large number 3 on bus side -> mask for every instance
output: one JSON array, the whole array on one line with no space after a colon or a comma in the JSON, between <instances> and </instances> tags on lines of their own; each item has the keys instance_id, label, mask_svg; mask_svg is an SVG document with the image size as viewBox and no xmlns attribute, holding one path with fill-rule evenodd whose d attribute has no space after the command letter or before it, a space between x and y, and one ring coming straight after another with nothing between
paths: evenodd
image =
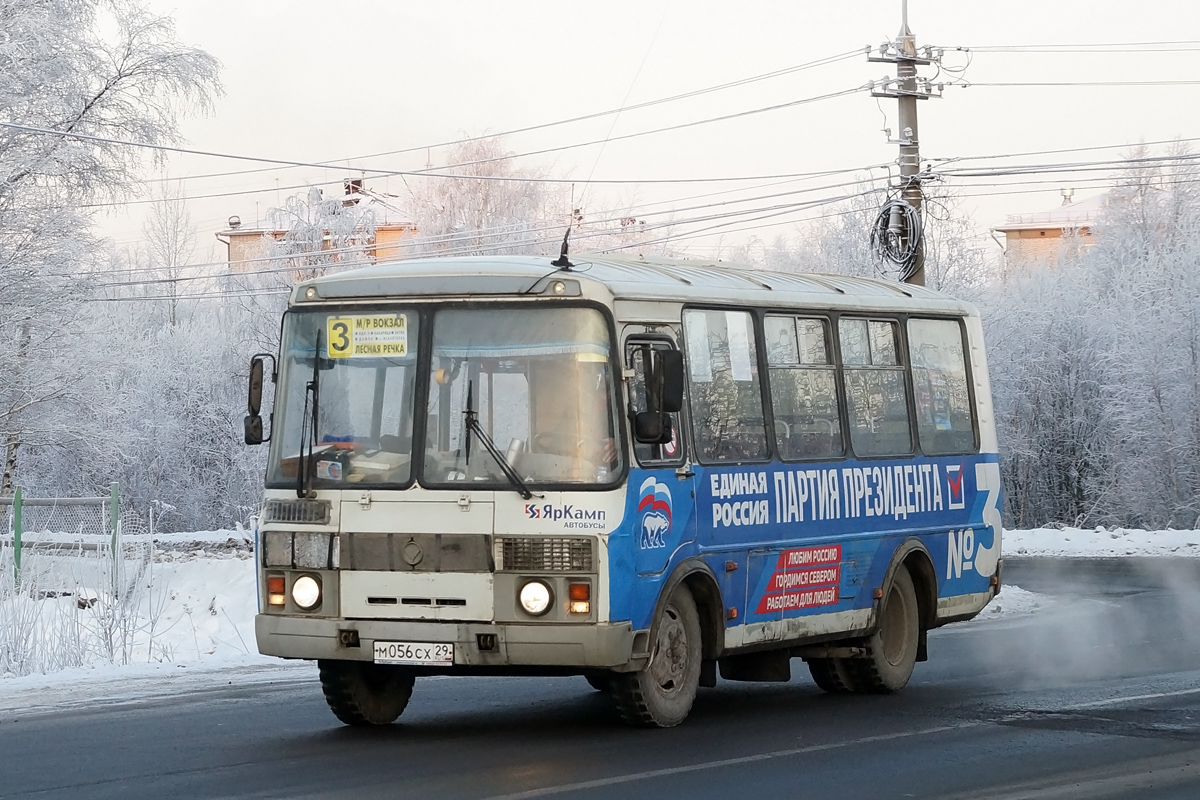
<instances>
[{"instance_id":1,"label":"large number 3 on bus side","mask_svg":"<svg viewBox=\"0 0 1200 800\"><path fill-rule=\"evenodd\" d=\"M977 547L975 557L975 568L978 573L986 577L994 574L1000 557L1002 533L1002 520L998 505L1002 483L998 462L986 462L976 464L976 488L987 493L982 515L982 523L993 532L992 545L988 548Z\"/></svg>"}]
</instances>

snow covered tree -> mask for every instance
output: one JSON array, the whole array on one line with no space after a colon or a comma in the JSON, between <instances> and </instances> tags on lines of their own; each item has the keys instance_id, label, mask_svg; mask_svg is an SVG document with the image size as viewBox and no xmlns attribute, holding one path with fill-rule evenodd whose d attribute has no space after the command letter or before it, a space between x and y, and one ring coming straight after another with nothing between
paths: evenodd
<instances>
[{"instance_id":1,"label":"snow covered tree","mask_svg":"<svg viewBox=\"0 0 1200 800\"><path fill-rule=\"evenodd\" d=\"M134 189L146 151L119 143L124 139L152 145L178 142L178 121L184 112L206 110L219 88L216 60L202 51L178 43L170 19L153 16L132 0L8 0L0 5L0 164L0 338L14 355L0 377L0 431L5 443L2 492L12 487L19 447L33 441L46 441L55 434L37 420L39 405L52 399L62 401L73 395L83 402L85 391L77 374L52 368L53 356L70 352L69 337L77 335L78 301L86 287L78 277L102 249L90 232L87 203L126 196Z\"/></svg>"},{"instance_id":2,"label":"snow covered tree","mask_svg":"<svg viewBox=\"0 0 1200 800\"><path fill-rule=\"evenodd\" d=\"M172 327L176 326L179 301L179 280L183 275L183 269L193 257L196 244L196 234L182 189L182 184L164 184L159 186L143 226L143 233L150 265L165 283L159 285L168 296L169 322Z\"/></svg>"},{"instance_id":3,"label":"snow covered tree","mask_svg":"<svg viewBox=\"0 0 1200 800\"><path fill-rule=\"evenodd\" d=\"M354 202L341 197L326 198L319 187L311 187L304 196L294 195L287 198L282 208L273 208L268 211L269 225L281 235L269 244L268 250L273 268L289 270L271 282L277 285L287 285L321 275L331 267L366 266L369 262L369 255L374 238L376 222L373 211L361 208Z\"/></svg>"},{"instance_id":4,"label":"snow covered tree","mask_svg":"<svg viewBox=\"0 0 1200 800\"><path fill-rule=\"evenodd\" d=\"M409 179L413 216L418 232L407 248L408 255L457 255L555 253L570 218L567 198L561 185L542 182L545 171L518 168L502 137L487 137L464 141L449 148L446 154L448 166L434 169L435 175Z\"/></svg>"},{"instance_id":5,"label":"snow covered tree","mask_svg":"<svg viewBox=\"0 0 1200 800\"><path fill-rule=\"evenodd\" d=\"M1010 524L1025 526L1049 523L1193 527L1200 521L1200 265L1200 201L1193 158L1177 148L1161 167L1132 162L1118 186L1107 194L1107 207L1093 230L1094 246L1056 266L1045 265L990 288L979 301L987 329Z\"/></svg>"}]
</instances>

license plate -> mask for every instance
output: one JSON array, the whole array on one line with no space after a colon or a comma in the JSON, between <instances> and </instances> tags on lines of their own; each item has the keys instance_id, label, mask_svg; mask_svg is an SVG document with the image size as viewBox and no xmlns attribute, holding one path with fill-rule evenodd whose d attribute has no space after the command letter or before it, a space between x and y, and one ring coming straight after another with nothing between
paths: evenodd
<instances>
[{"instance_id":1,"label":"license plate","mask_svg":"<svg viewBox=\"0 0 1200 800\"><path fill-rule=\"evenodd\" d=\"M375 641L373 648L373 661L378 664L397 664L443 666L453 665L454 647L453 643L397 642Z\"/></svg>"}]
</instances>

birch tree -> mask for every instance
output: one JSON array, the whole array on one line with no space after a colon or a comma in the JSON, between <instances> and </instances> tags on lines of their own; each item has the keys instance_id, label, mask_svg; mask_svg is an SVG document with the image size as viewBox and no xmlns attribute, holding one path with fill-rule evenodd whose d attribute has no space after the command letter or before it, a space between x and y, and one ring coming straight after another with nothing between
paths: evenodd
<instances>
[{"instance_id":1,"label":"birch tree","mask_svg":"<svg viewBox=\"0 0 1200 800\"><path fill-rule=\"evenodd\" d=\"M143 226L143 234L151 269L161 276L163 293L167 295L169 325L174 328L177 323L179 300L179 279L183 276L184 268L191 260L195 252L196 242L196 232L183 194L182 185L178 183L161 183L156 191Z\"/></svg>"},{"instance_id":2,"label":"birch tree","mask_svg":"<svg viewBox=\"0 0 1200 800\"><path fill-rule=\"evenodd\" d=\"M124 139L152 145L179 142L178 123L184 112L207 110L219 88L216 60L202 51L177 42L170 19L153 16L133 0L4 0L0 10L0 152L0 338L14 356L0 376L0 429L6 445L0 493L11 490L18 449L38 426L32 415L38 404L70 394L79 384L74 375L49 370L43 353L62 351L77 313L74 303L85 288L75 275L99 250L89 230L88 203L125 197L133 190L146 152L118 143Z\"/></svg>"}]
</instances>

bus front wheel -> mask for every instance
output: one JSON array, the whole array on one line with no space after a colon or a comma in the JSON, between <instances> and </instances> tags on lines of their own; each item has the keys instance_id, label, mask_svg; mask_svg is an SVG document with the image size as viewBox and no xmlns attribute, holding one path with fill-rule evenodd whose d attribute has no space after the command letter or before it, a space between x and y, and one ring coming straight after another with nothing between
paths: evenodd
<instances>
[{"instance_id":1,"label":"bus front wheel","mask_svg":"<svg viewBox=\"0 0 1200 800\"><path fill-rule=\"evenodd\" d=\"M914 669L919 644L920 628L919 611L914 584L907 569L901 565L897 570L880 610L880 617L877 631L866 640L867 654L865 658L849 660L855 671L855 681L860 692L885 693L898 691L906 685Z\"/></svg>"},{"instance_id":2,"label":"bus front wheel","mask_svg":"<svg viewBox=\"0 0 1200 800\"><path fill-rule=\"evenodd\" d=\"M699 615L693 598L686 586L680 585L671 594L664 606L657 624L657 633L649 662L642 670L629 673L612 673L610 689L619 711L626 722L637 726L662 728L676 726L685 719L690 711L698 690L702 655Z\"/></svg>"},{"instance_id":3,"label":"bus front wheel","mask_svg":"<svg viewBox=\"0 0 1200 800\"><path fill-rule=\"evenodd\" d=\"M405 709L410 699L415 681L412 674L400 667L353 661L318 660L320 682L326 701L336 717L345 724L355 726L387 725L395 721Z\"/></svg>"}]
</instances>

